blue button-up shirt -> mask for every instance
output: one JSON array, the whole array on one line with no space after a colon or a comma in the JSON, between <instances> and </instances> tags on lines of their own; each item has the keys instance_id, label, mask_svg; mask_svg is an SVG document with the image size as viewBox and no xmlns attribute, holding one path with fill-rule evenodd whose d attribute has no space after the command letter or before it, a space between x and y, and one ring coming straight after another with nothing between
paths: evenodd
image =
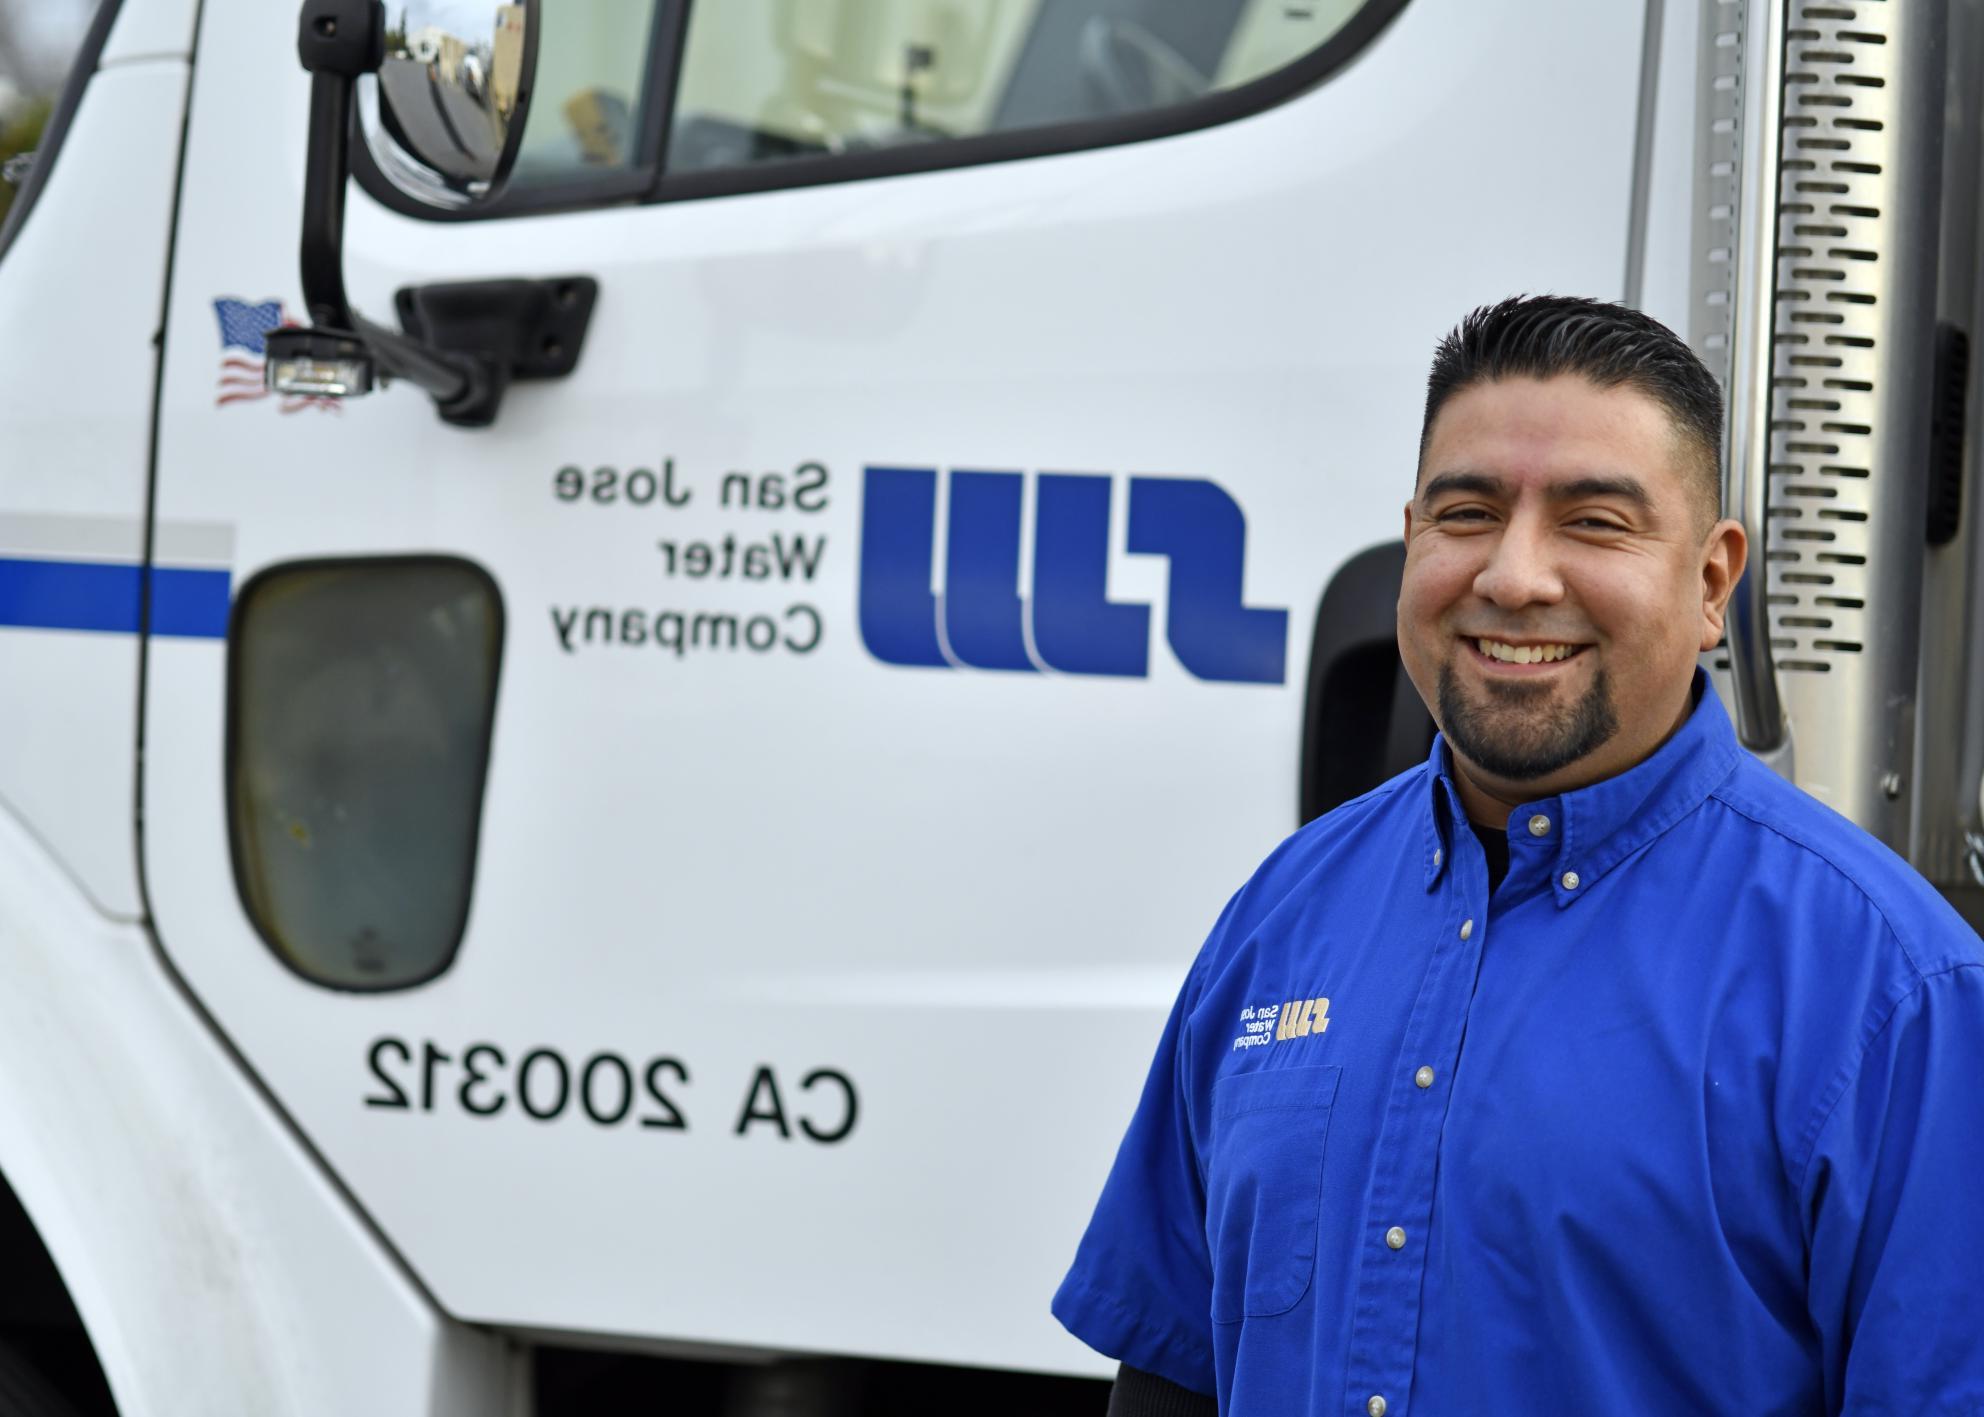
<instances>
[{"instance_id":1,"label":"blue button-up shirt","mask_svg":"<svg viewBox=\"0 0 1984 1417\"><path fill-rule=\"evenodd\" d=\"M1654 756L1615 778L1517 808L1508 821L1511 868L1494 893L1439 741L1427 763L1309 825L1284 844L1229 904L1187 977L1127 1135L1054 1310L1070 1331L1104 1353L1219 1399L1222 1412L1247 1417L1573 1413L1984 1413L1984 957L1977 935L1900 859L1743 753L1718 700L1698 682L1696 710Z\"/></svg>"}]
</instances>

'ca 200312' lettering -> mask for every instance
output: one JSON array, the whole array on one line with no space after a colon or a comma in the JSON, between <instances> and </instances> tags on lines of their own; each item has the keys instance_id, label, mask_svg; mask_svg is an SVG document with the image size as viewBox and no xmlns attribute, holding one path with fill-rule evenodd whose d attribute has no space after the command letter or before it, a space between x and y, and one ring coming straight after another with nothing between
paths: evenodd
<instances>
[{"instance_id":1,"label":"'ca 200312' lettering","mask_svg":"<svg viewBox=\"0 0 1984 1417\"><path fill-rule=\"evenodd\" d=\"M487 1041L471 1042L458 1056L425 1039L417 1046L395 1036L382 1036L371 1043L366 1060L378 1087L362 1099L367 1108L425 1113L454 1111L483 1120L510 1113L544 1124L576 1112L603 1128L630 1124L654 1130L687 1132L691 1121L677 1095L692 1083L688 1064L667 1054L636 1063L612 1051L598 1051L576 1063L554 1048L536 1047L517 1053ZM797 1136L825 1146L845 1141L853 1133L860 1110L853 1080L835 1068L813 1068L788 1092L773 1065L759 1064L737 1107L731 1135L744 1137L768 1133L788 1142Z\"/></svg>"}]
</instances>

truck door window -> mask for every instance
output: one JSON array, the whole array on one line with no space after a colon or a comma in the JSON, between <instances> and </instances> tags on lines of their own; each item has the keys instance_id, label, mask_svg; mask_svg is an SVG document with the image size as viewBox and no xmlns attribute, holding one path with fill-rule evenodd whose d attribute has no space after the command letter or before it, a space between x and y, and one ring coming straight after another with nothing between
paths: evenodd
<instances>
[{"instance_id":1,"label":"truck door window","mask_svg":"<svg viewBox=\"0 0 1984 1417\"><path fill-rule=\"evenodd\" d=\"M118 0L0 0L0 256L4 253L48 171L118 9Z\"/></svg>"},{"instance_id":2,"label":"truck door window","mask_svg":"<svg viewBox=\"0 0 1984 1417\"><path fill-rule=\"evenodd\" d=\"M889 149L1126 116L1171 107L1247 83L1291 63L1335 36L1366 6L1365 0L1323 0L1297 5L1281 0L719 0L692 8L668 154L674 174L805 157Z\"/></svg>"},{"instance_id":3,"label":"truck door window","mask_svg":"<svg viewBox=\"0 0 1984 1417\"><path fill-rule=\"evenodd\" d=\"M574 179L653 168L654 154L644 141L643 111L655 6L646 2L584 5L564 4L541 6L542 24L534 95L511 184L528 188L560 185Z\"/></svg>"},{"instance_id":4,"label":"truck door window","mask_svg":"<svg viewBox=\"0 0 1984 1417\"><path fill-rule=\"evenodd\" d=\"M375 92L360 85L368 141L353 149L353 173L371 196L408 215L445 220L494 218L631 201L667 201L957 166L1136 141L1233 120L1296 96L1332 75L1379 35L1409 0L716 0L564 0L540 7L538 69L518 162L502 195L473 209L425 189L379 130Z\"/></svg>"},{"instance_id":5,"label":"truck door window","mask_svg":"<svg viewBox=\"0 0 1984 1417\"><path fill-rule=\"evenodd\" d=\"M468 914L503 630L497 586L479 567L453 558L419 557L296 563L270 568L251 579L238 598L230 640L227 792L232 853L238 889L251 921L280 960L312 982L356 991L402 988L434 978L452 963Z\"/></svg>"}]
</instances>

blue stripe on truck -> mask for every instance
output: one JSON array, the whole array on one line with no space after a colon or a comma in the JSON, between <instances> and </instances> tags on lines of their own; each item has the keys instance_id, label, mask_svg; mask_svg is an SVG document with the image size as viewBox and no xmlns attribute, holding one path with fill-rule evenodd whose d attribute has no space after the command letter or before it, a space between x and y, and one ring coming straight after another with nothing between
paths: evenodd
<instances>
[{"instance_id":1,"label":"blue stripe on truck","mask_svg":"<svg viewBox=\"0 0 1984 1417\"><path fill-rule=\"evenodd\" d=\"M142 567L129 564L76 562L0 557L0 626L121 633L139 632ZM154 635L225 639L229 614L231 573L226 570L155 568L151 571L151 628Z\"/></svg>"}]
</instances>

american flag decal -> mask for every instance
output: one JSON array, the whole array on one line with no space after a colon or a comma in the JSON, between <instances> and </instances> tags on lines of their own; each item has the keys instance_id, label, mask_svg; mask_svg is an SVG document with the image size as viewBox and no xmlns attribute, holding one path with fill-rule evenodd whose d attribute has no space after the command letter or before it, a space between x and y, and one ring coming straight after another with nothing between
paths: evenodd
<instances>
[{"instance_id":1,"label":"american flag decal","mask_svg":"<svg viewBox=\"0 0 1984 1417\"><path fill-rule=\"evenodd\" d=\"M226 297L214 300L222 349L216 400L216 406L259 400L271 396L265 382L266 336L270 331L294 325L285 315L280 301L253 303ZM342 413L340 400L321 397L284 397L279 410L286 415L310 407Z\"/></svg>"}]
</instances>

